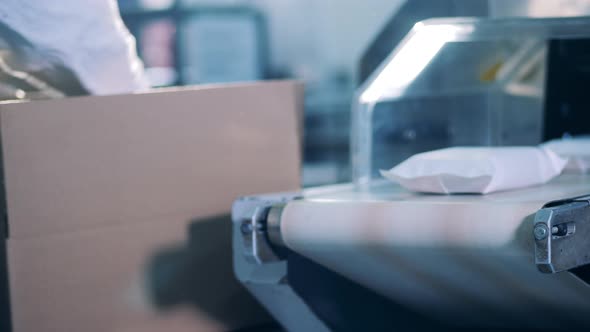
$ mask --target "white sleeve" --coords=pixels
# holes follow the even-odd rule
[[[116,0],[56,0],[52,1],[40,0],[1,0],[0,5],[0,21],[20,34],[32,44],[36,51],[52,62],[56,62],[72,70],[86,89],[92,94],[113,94],[140,91],[148,88],[141,61],[138,57],[135,48],[135,41],[122,22]]]

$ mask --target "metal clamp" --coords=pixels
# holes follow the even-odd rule
[[[284,246],[280,232],[280,219],[282,211],[287,202],[291,200],[296,199],[298,195],[289,193],[281,195],[250,197],[242,198],[235,202],[232,215],[234,222],[238,228],[242,238],[241,243],[244,258],[250,263],[259,264],[281,261],[282,259],[277,252],[276,248]]]
[[[245,248],[244,254],[246,259],[259,264],[281,260],[272,247],[271,242],[273,239],[275,244],[282,244],[282,240],[280,234],[280,215],[283,209],[283,205],[269,207],[265,206],[256,208],[251,218],[244,220],[240,226],[240,230],[243,236]]]
[[[546,273],[555,273],[572,269],[584,265],[590,264],[590,195],[552,202],[546,205],[536,213],[534,222],[533,235],[535,242],[535,262],[540,271]]]

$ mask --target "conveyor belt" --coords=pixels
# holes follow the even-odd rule
[[[461,326],[517,327],[521,326],[546,328],[576,325],[590,325],[590,287],[569,273],[549,275],[540,273],[534,263],[532,230],[534,213],[549,201],[590,193],[590,176],[564,175],[545,185],[521,190],[484,195],[424,195],[410,193],[390,183],[382,183],[375,186],[371,192],[357,192],[346,186],[307,192],[304,199],[289,202],[283,210],[280,229],[282,239],[289,248],[359,283],[429,316]]]

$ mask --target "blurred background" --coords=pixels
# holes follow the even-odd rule
[[[144,63],[150,83],[153,87],[276,79],[300,79],[306,83],[303,181],[305,186],[309,186],[350,181],[349,154],[350,105],[354,90],[360,81],[359,64],[363,53],[404,1],[400,0],[383,1],[379,0],[351,1],[322,0],[118,0],[124,22],[136,39],[138,52]]]
[[[471,16],[575,16],[590,12],[590,2],[583,0],[544,1],[540,0],[443,0],[439,1],[373,0],[357,1],[310,0],[117,0],[125,24],[136,39],[138,53],[144,64],[151,87],[252,81],[274,79],[298,79],[305,82],[304,144],[302,172],[304,187],[351,181],[349,146],[351,101],[355,90],[394,48],[415,22],[432,17]]]

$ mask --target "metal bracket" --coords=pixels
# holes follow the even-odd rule
[[[234,203],[232,215],[235,225],[239,227],[242,239],[243,257],[250,263],[261,264],[280,261],[282,260],[272,247],[271,238],[276,240],[281,238],[277,235],[280,216],[280,212],[285,204],[289,201],[297,198],[301,195],[292,193],[268,196],[245,197],[239,199]]]
[[[280,231],[280,219],[283,207],[290,201],[302,197],[300,192],[294,193],[283,193],[245,197],[240,198],[235,201],[232,208],[232,223],[234,271],[236,277],[265,307],[288,331],[329,331],[328,327],[319,319],[304,300],[290,286],[287,274],[287,259],[282,259],[278,254],[282,241]]]
[[[552,202],[546,205],[536,213],[534,223],[533,234],[535,242],[535,262],[540,271],[546,273],[555,273],[568,270],[585,265],[590,264],[590,195]]]
[[[279,257],[274,252],[267,238],[267,218],[271,208],[266,206],[256,207],[250,219],[243,220],[240,226],[240,230],[242,234],[244,242],[244,255],[247,261],[260,264],[269,262],[280,261]]]

